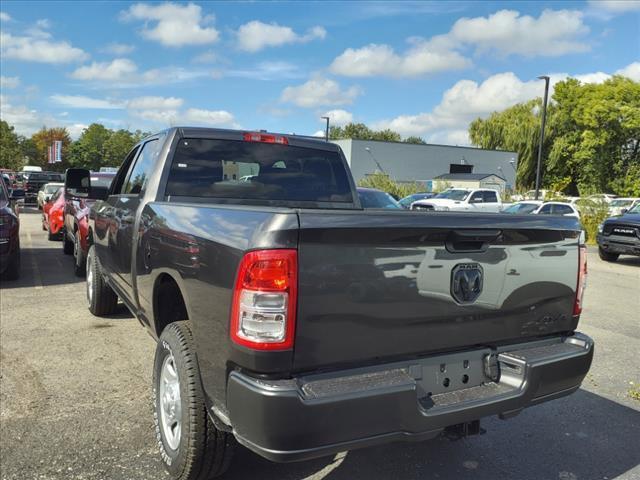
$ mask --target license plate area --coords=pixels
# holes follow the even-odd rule
[[[446,355],[425,359],[418,365],[411,365],[410,373],[416,381],[418,399],[428,398],[434,395],[471,388],[492,381],[485,373],[485,357],[491,355],[492,350],[488,348],[463,353]]]

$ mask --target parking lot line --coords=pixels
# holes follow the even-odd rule
[[[27,231],[26,235],[30,261],[34,273],[34,277],[35,289],[39,290],[43,289],[42,277],[34,254],[33,253],[33,244],[31,235],[31,231]]]

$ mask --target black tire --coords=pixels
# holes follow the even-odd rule
[[[73,242],[69,241],[67,234],[65,229],[62,229],[61,232],[62,238],[62,242],[63,250],[64,254],[69,255],[73,254]]]
[[[95,247],[92,245],[89,250],[86,263],[87,273],[86,290],[90,313],[96,316],[105,316],[113,313],[117,309],[118,298],[114,291],[107,285],[104,279],[99,261],[95,253]]]
[[[603,250],[603,249],[599,247],[598,251],[600,259],[607,262],[616,262],[619,257],[619,254],[607,252]]]
[[[18,244],[16,252],[11,259],[2,275],[3,280],[8,280],[12,281],[14,280],[18,280],[20,276],[21,257],[19,245]]]
[[[76,276],[80,277],[84,277],[86,274],[86,259],[84,254],[81,248],[80,241],[80,236],[79,231],[76,231],[76,234],[74,238],[74,249],[73,253],[74,259],[74,272]]]
[[[164,330],[156,347],[153,375],[153,392],[155,431],[163,464],[173,480],[204,480],[217,477],[225,472],[229,466],[235,447],[235,439],[232,434],[217,429],[208,415],[201,384],[201,379],[189,321],[180,321],[169,324]],[[181,426],[179,439],[175,449],[171,448],[165,435],[165,431],[162,425],[162,410],[160,394],[160,383],[165,360],[170,361],[173,357],[172,363],[177,373],[180,397],[180,414],[175,417],[180,418]]]

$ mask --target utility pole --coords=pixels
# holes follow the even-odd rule
[[[540,76],[537,78],[545,80],[545,90],[542,111],[541,127],[539,141],[539,145],[537,163],[536,177],[535,188],[535,199],[538,200],[539,198],[540,183],[541,167],[541,162],[544,138],[544,134],[546,119],[546,111],[547,105],[550,76]]]
[[[329,138],[329,126],[330,118],[327,116],[323,116],[322,119],[326,120],[325,140],[326,141],[328,142]]]

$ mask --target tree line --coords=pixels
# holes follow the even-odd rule
[[[95,123],[85,128],[80,136],[76,141],[72,141],[67,129],[59,127],[51,128],[44,127],[29,137],[18,135],[13,127],[3,120],[0,123],[0,167],[18,171],[25,165],[41,166],[44,170],[63,171],[70,167],[84,167],[96,171],[103,167],[118,167],[132,147],[148,134],[139,130],[132,132],[123,129],[115,130],[108,129],[103,125]],[[48,148],[55,141],[62,141],[62,162],[48,165]]]
[[[547,110],[547,123],[542,153],[542,187],[570,195],[584,195],[603,192],[627,196],[640,196],[640,83],[620,76],[616,76],[600,84],[583,84],[573,78],[557,83]],[[485,119],[478,118],[470,124],[469,135],[472,143],[482,148],[514,151],[518,153],[517,184],[520,189],[530,189],[535,184],[536,166],[539,144],[541,106],[543,101],[540,98],[517,104],[500,112],[495,112]]]

